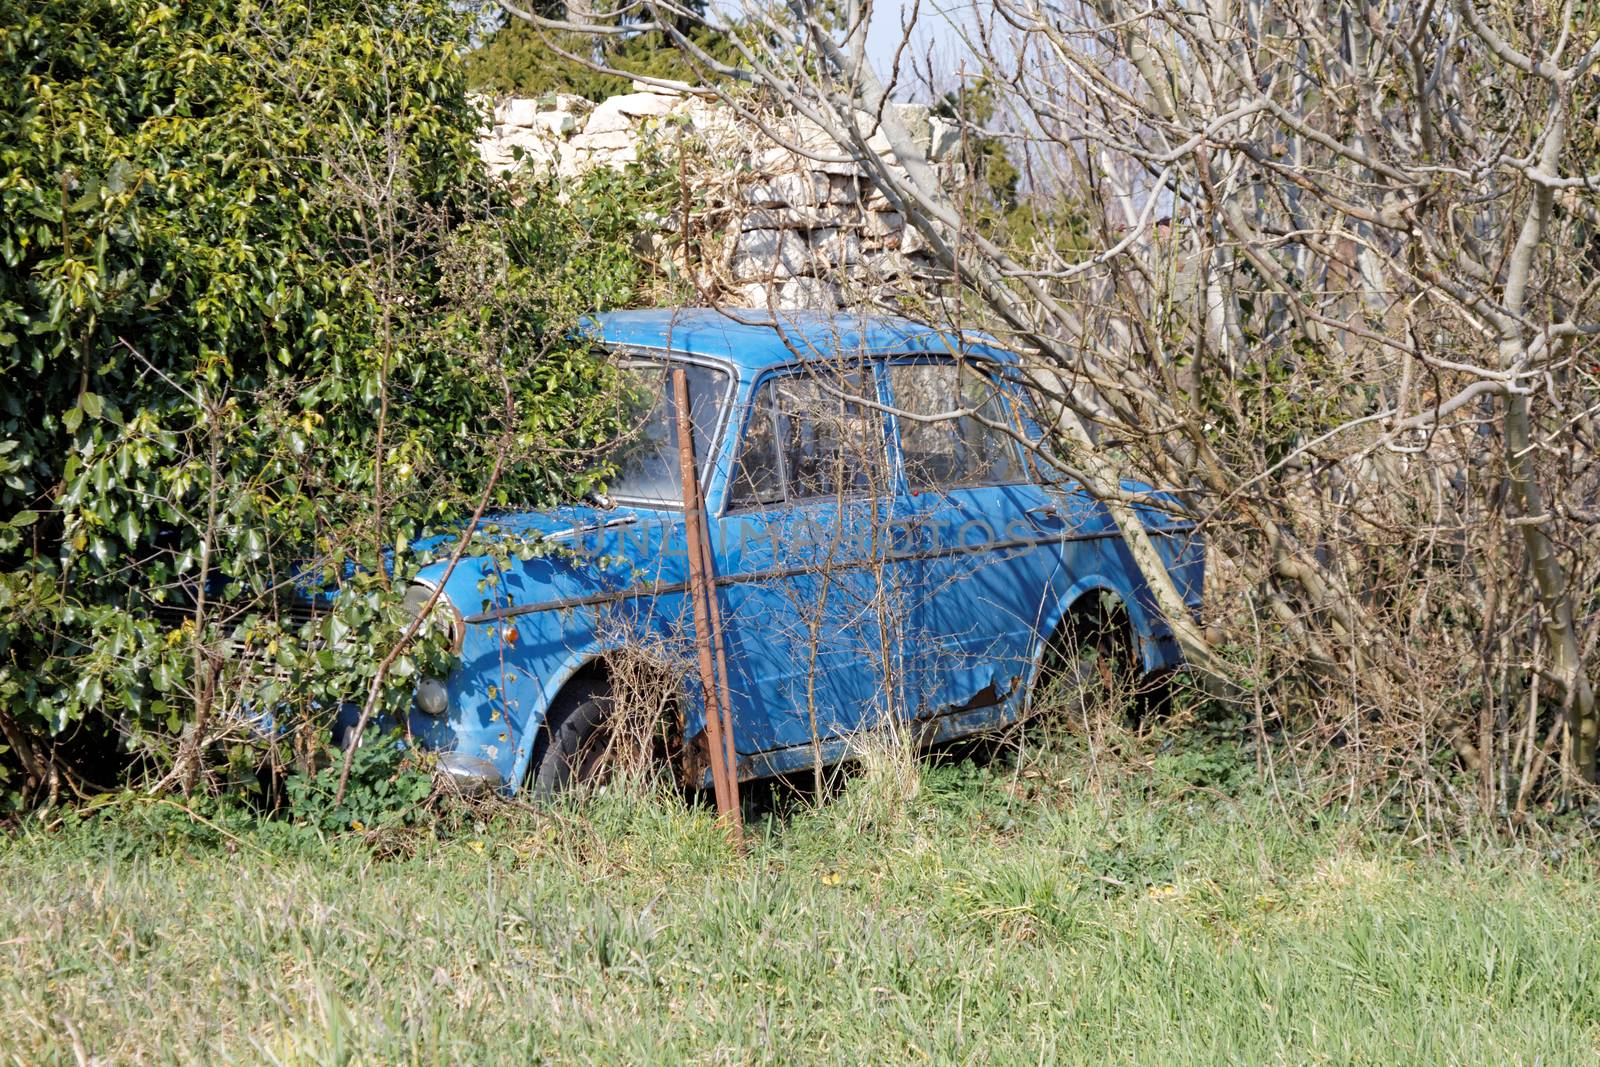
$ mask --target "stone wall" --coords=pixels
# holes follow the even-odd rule
[[[876,190],[857,162],[846,159],[823,129],[800,116],[762,113],[759,124],[693,86],[663,88],[636,81],[634,91],[595,103],[570,95],[484,101],[490,118],[479,151],[492,172],[503,175],[524,167],[569,178],[596,167],[624,168],[652,145],[681,161],[693,191],[690,265],[682,260],[681,218],[664,219],[655,246],[677,271],[692,273],[698,302],[738,307],[903,309],[935,299],[942,283],[921,238]],[[936,168],[953,178],[958,129],[917,105],[895,105]],[[899,166],[881,133],[868,144],[889,167]]]

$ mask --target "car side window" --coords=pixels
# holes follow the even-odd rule
[[[1017,444],[1005,428],[1020,428],[1013,398],[985,370],[967,363],[940,361],[892,365],[889,374],[896,408],[918,418],[900,417],[898,423],[907,480],[913,490],[1013,484],[1027,480],[1018,456]]]
[[[730,506],[741,507],[880,493],[887,487],[883,427],[880,411],[854,399],[870,397],[873,378],[868,370],[831,371],[812,370],[773,378],[763,383],[754,398],[730,495]]]
[[[770,387],[764,386],[757,394],[752,404],[730,493],[730,507],[748,507],[781,503],[783,499],[782,474],[778,459],[777,434]]]

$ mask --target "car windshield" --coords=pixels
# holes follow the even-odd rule
[[[679,456],[676,431],[677,409],[670,369],[681,367],[686,372],[696,465],[703,475],[711,460],[711,450],[723,416],[729,377],[723,370],[697,365],[637,362],[624,366],[624,434],[606,458],[616,471],[608,481],[607,494],[612,500],[655,506],[681,506],[682,500]]]

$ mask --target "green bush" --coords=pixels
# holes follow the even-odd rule
[[[43,791],[111,784],[129,765],[164,775],[184,748],[179,738],[243,734],[220,726],[244,709],[273,708],[281,726],[319,720],[337,699],[365,695],[377,659],[407,621],[397,604],[417,560],[405,545],[470,515],[499,456],[503,472],[488,503],[543,504],[593,484],[592,452],[614,433],[604,371],[570,332],[582,312],[638,300],[650,277],[634,246],[641,215],[656,202],[648,177],[606,174],[561,195],[550,182],[512,191],[486,182],[474,145],[481,118],[465,96],[466,19],[448,0],[392,5],[356,0],[204,0],[171,6],[150,0],[0,1],[0,376],[0,778],[12,804]],[[335,615],[311,624],[289,610],[296,582],[342,587]],[[417,663],[404,657],[383,690],[387,707],[402,701]],[[195,785],[193,765],[167,784]]]
[[[287,782],[290,817],[298,824],[323,831],[368,830],[414,824],[423,814],[422,806],[433,792],[433,777],[419,762],[419,755],[404,748],[398,736],[373,736],[354,752],[348,786],[342,792],[339,787],[341,761],[339,752],[330,752],[324,766],[315,772],[293,776]]]
[[[632,79],[617,74],[601,73],[571,57],[598,58],[604,66],[636,76],[701,83],[707,75],[661,31],[638,32],[600,37],[573,32],[546,31],[494,9],[487,15],[492,29],[464,58],[471,88],[487,93],[538,96],[553,92],[573,93],[595,101],[630,91]],[[692,16],[680,19],[679,31],[719,63],[737,67],[743,60],[736,46],[725,36]],[[562,18],[561,4],[541,3],[525,8],[547,18]],[[704,4],[698,0],[689,0],[680,5],[696,15],[703,15]]]

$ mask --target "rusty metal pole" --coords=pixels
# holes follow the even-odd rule
[[[725,727],[731,728],[731,720],[724,715],[725,685],[719,685],[713,650],[713,636],[715,597],[709,565],[709,554],[693,442],[687,374],[681,367],[672,369],[686,543],[700,679],[705,701],[706,730],[715,798],[719,814],[736,844],[742,841],[741,814],[733,765],[729,756],[733,748],[731,736],[726,736]]]
[[[734,808],[740,808],[734,728],[732,722],[731,701],[719,599],[717,595],[716,571],[710,549],[709,527],[702,521],[701,527],[700,550],[702,558],[702,571],[706,578],[706,600],[719,686],[719,702],[722,718],[722,736],[725,749],[725,761]]]

